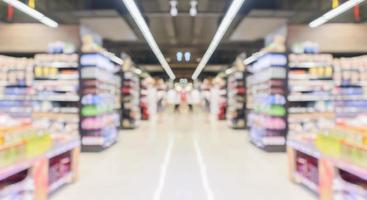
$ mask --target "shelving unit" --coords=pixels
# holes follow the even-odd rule
[[[334,87],[332,62],[333,58],[332,55],[326,54],[290,54],[289,57],[288,80],[289,91],[288,102],[288,113],[289,135],[295,134],[308,133],[332,126],[334,125],[334,106],[333,93]]]
[[[142,79],[141,81],[140,79],[140,85],[141,89],[140,94],[140,103],[141,119],[144,120],[149,120],[151,116],[149,108],[148,90],[148,86],[149,87],[147,82],[146,79]]]
[[[141,85],[140,98],[140,103],[141,119],[144,120],[149,120],[153,119],[157,116],[159,95],[156,80],[151,77],[148,75],[149,76],[144,76],[143,79],[140,79],[141,82],[140,87]]]
[[[1,165],[0,168],[0,183],[3,187],[0,191],[0,199],[4,199],[17,196],[21,199],[26,199],[45,200],[56,191],[67,184],[77,181],[79,177],[79,155],[80,151],[79,148],[80,144],[79,140],[68,140],[70,141],[58,142],[54,141],[47,151],[31,156],[28,153],[18,159],[18,161],[15,161],[5,166]]]
[[[9,108],[1,110],[0,147],[0,195],[0,199],[13,198],[43,200],[61,187],[77,180],[78,176],[79,148],[80,144],[78,136],[78,120],[72,116],[65,117],[57,115],[66,112],[73,113],[74,109],[67,106],[74,101],[65,100],[65,104],[59,103],[64,101],[67,92],[72,92],[66,83],[60,86],[59,79],[67,79],[72,77],[72,71],[65,72],[66,64],[70,67],[69,63],[65,64],[74,55],[51,55],[41,54],[36,56],[36,60],[4,57],[0,58],[2,73],[2,85],[5,86],[3,96],[5,102],[1,101],[1,104]],[[51,99],[56,96],[59,98],[56,103],[49,101],[57,101]],[[74,113],[78,118],[78,113]],[[66,121],[61,121],[64,117]]]
[[[292,181],[302,184],[316,193],[321,200],[344,199],[367,199],[367,191],[365,187],[367,181],[366,148],[365,140],[367,136],[365,126],[365,108],[366,102],[364,85],[367,75],[365,68],[367,61],[365,57],[333,59],[332,55],[324,54],[316,54],[312,55],[291,55],[290,60],[290,73],[295,70],[297,75],[292,77],[302,80],[292,81],[289,76],[290,94],[288,101],[295,101],[291,105],[299,107],[293,109],[289,107],[289,122],[301,123],[297,125],[290,125],[290,129],[294,128],[291,133],[298,133],[289,135],[288,144],[289,168],[289,176]],[[292,110],[307,112],[300,114],[292,115]],[[307,75],[299,75],[305,71]],[[305,109],[301,107],[307,105]]]
[[[248,68],[249,73],[251,74],[247,79],[247,83],[250,102],[248,106],[249,110],[248,120],[249,132],[251,141],[257,146],[267,151],[284,151],[285,149],[287,129],[287,112],[286,108],[287,84],[287,56],[282,53],[272,53],[268,52],[257,58]]]
[[[305,186],[318,195],[320,200],[347,199],[351,198],[356,199],[363,199],[367,198],[367,190],[363,187],[367,182],[367,166],[362,166],[352,161],[322,153],[318,148],[315,139],[309,134],[305,137],[294,137],[288,140],[288,142],[289,177],[291,181]]]
[[[227,110],[228,104],[227,100],[228,96],[228,89],[226,77],[221,75],[222,74],[218,74],[211,82],[206,83],[202,85],[209,88],[203,91],[204,97],[205,95],[205,100],[208,101],[209,106],[209,110],[211,114],[211,118],[215,120],[226,120],[227,114]]]
[[[136,128],[139,124],[140,118],[141,118],[140,101],[140,77],[136,74],[130,71],[124,71],[123,74],[121,91],[122,95],[121,108],[121,114],[122,128],[125,129],[132,129]]]
[[[32,114],[32,103],[31,88],[33,80],[33,74],[32,72],[34,64],[34,60],[30,59],[22,58],[16,58],[1,56],[0,61],[0,112],[14,118],[31,120]]]
[[[227,112],[227,108],[228,104],[227,99],[228,94],[227,93],[227,82],[228,81],[224,80],[224,85],[223,83],[220,87],[219,94],[220,95],[219,100],[219,111],[218,116],[217,116],[219,120],[226,120]]]
[[[79,79],[78,64],[79,56],[76,54],[37,54],[35,58],[36,65],[34,69],[33,94],[33,119],[37,125],[41,125],[46,129],[50,130],[56,137],[78,138],[79,124]]]
[[[52,193],[63,186],[76,180],[78,176],[77,165],[79,159],[80,141],[78,132],[79,130],[79,77],[78,66],[79,56],[76,54],[36,54],[35,59],[33,90],[33,110],[32,114],[34,126],[41,127],[51,133],[52,141],[52,147],[46,153],[44,157],[34,163],[31,167],[36,169],[39,165],[43,164],[47,165],[47,178],[48,182],[47,187],[48,194]]]
[[[120,125],[120,107],[121,98],[120,100],[121,78],[116,74],[122,68],[104,53],[85,53],[81,55],[80,62],[80,93],[81,97],[80,122],[80,130],[82,146],[82,151],[100,151],[111,146],[116,142],[118,133],[118,128]]]
[[[367,77],[367,56],[360,56],[362,57],[346,58],[334,59],[333,63],[335,71],[334,77],[335,83],[335,107],[336,117],[338,120],[349,119],[354,118],[363,113],[367,113]]]
[[[227,87],[228,95],[227,100],[228,98],[227,119],[230,127],[234,128],[235,129],[245,129],[247,125],[246,124],[246,89],[245,72],[241,71],[235,71],[229,75],[227,79],[228,83]]]

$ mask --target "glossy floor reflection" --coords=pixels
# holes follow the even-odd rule
[[[212,122],[205,114],[198,113],[194,114],[166,114],[153,122],[143,122],[138,130],[123,131],[117,144],[105,152],[82,154],[81,163],[81,176],[78,182],[64,188],[52,196],[52,200],[99,200],[103,199],[116,200],[124,199],[129,200],[269,200],[312,200],[317,199],[315,195],[300,186],[290,183],[287,177],[287,161],[285,153],[275,154],[266,153],[256,148],[249,143],[244,131],[232,130],[226,126],[226,122]]]

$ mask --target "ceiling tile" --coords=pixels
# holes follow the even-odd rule
[[[105,39],[107,39],[113,41],[137,41],[137,38],[135,34],[124,19],[120,17],[93,17],[89,18],[82,18],[81,20],[81,24],[91,29],[99,34]]]

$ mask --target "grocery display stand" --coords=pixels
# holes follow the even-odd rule
[[[226,120],[227,112],[228,102],[227,97],[228,99],[227,90],[227,82],[226,80],[222,80],[224,81],[224,84],[220,85],[219,96],[220,94],[219,101],[219,110],[218,117],[217,115],[218,120]]]
[[[32,103],[31,88],[33,80],[33,73],[34,59],[16,58],[1,56],[0,60],[0,113],[5,113],[14,118],[20,119],[31,119],[32,115]]]
[[[247,125],[246,124],[246,115],[245,117],[246,111],[246,87],[245,72],[241,71],[234,71],[234,72],[228,75],[227,85],[228,87],[228,94],[227,100],[228,98],[227,119],[231,128],[235,129],[245,129]]]
[[[328,54],[289,54],[288,81],[288,86],[289,90],[288,101],[288,113],[289,135],[311,132],[327,127],[333,126],[335,117],[333,96],[334,84],[333,78],[332,55]]]
[[[36,65],[34,69],[33,94],[33,112],[32,112],[34,123],[43,126],[59,137],[63,137],[78,138],[79,124],[79,103],[80,99],[79,94],[79,78],[78,65],[79,56],[76,54],[37,54],[35,57],[35,61]]]
[[[121,79],[117,74],[121,68],[118,64],[105,53],[101,52],[97,52],[95,53],[83,53],[80,58],[80,93],[81,97],[80,122],[80,129],[82,148],[83,151],[101,151],[113,145],[117,141],[118,129],[120,125],[120,95]]]
[[[248,92],[250,101],[248,105],[249,110],[248,117],[248,123],[251,142],[257,146],[267,151],[285,151],[287,128],[287,112],[286,108],[287,84],[287,56],[283,53],[277,53],[267,52],[258,57],[249,65],[248,70],[251,74],[247,79]]]
[[[35,57],[35,62],[33,88],[33,109],[32,116],[34,125],[42,127],[50,132],[53,138],[53,145],[44,155],[37,158],[31,166],[32,171],[36,171],[41,170],[42,164],[48,165],[47,172],[47,178],[48,182],[47,189],[48,193],[52,193],[61,187],[76,180],[78,173],[77,173],[80,148],[79,131],[79,79],[78,64],[79,58],[78,54],[37,54]]]
[[[362,187],[348,181],[348,177],[361,183],[367,184],[367,166],[363,167],[346,160],[335,157],[329,156],[320,152],[316,146],[314,139],[296,138],[288,140],[289,179],[292,181],[304,185],[316,194],[318,194],[320,200],[331,200],[344,197],[344,195],[358,195],[361,200],[367,198],[367,190],[362,188]]]
[[[149,107],[149,99],[148,95],[149,89],[149,84],[147,80],[148,79],[143,79],[141,80],[140,81],[140,85],[141,89],[140,94],[140,104],[141,120],[143,120],[145,121],[150,119],[151,117],[151,115]]]
[[[63,186],[77,181],[79,176],[79,162],[80,144],[79,140],[71,140],[67,142],[55,143],[46,153],[42,155],[15,162],[5,167],[0,167],[0,183],[6,183],[11,182],[17,179],[16,176],[21,176],[23,179],[4,188],[0,191],[0,199],[10,194],[21,193],[28,193],[29,198],[37,200],[47,200],[49,195],[61,188]],[[61,156],[65,156],[67,163],[62,163],[63,167],[56,170],[63,170],[64,175],[55,177],[54,171],[51,164],[54,164],[55,160]],[[64,160],[59,162],[65,162],[65,158]]]
[[[334,59],[333,63],[335,71],[334,77],[335,87],[335,110],[337,120],[344,119],[349,119],[357,117],[359,115],[367,112],[367,72],[366,74],[367,56],[359,56],[361,57],[346,58]]]
[[[140,109],[140,79],[139,75],[134,73],[131,70],[123,72],[122,79],[122,84],[121,91],[122,95],[121,102],[121,128],[126,129],[133,129],[137,127],[139,123],[140,119],[141,112]]]
[[[76,118],[70,117],[71,123],[67,122],[60,123],[55,121],[60,121],[63,117],[56,117],[56,115],[65,112],[75,111],[75,108],[55,106],[51,111],[51,106],[46,106],[39,102],[64,101],[68,101],[72,99],[63,99],[71,96],[62,95],[60,90],[56,92],[56,89],[62,86],[68,87],[68,84],[59,84],[59,77],[65,78],[69,76],[68,72],[66,76],[57,76],[62,74],[57,69],[65,67],[62,63],[55,64],[55,57],[60,58],[60,55],[49,55],[43,54],[41,60],[39,56],[36,56],[36,62],[30,59],[14,58],[7,57],[5,63],[8,67],[2,67],[3,76],[2,80],[5,87],[1,103],[5,105],[14,106],[14,108],[1,110],[1,118],[3,123],[0,129],[0,185],[2,185],[0,192],[0,199],[14,198],[43,200],[48,199],[48,196],[63,186],[76,181],[78,177],[80,144],[79,138],[77,137],[78,125]],[[53,68],[45,73],[44,66],[48,69]],[[46,62],[43,56],[51,59]],[[41,68],[34,68],[35,64]],[[42,83],[37,81],[44,81],[49,83]],[[41,113],[48,113],[47,117]],[[73,113],[78,117],[77,111]],[[38,70],[39,74],[33,70]],[[31,122],[33,117],[33,125]]]
[[[312,85],[312,91],[318,93],[308,96],[305,101],[310,101],[331,102],[322,106],[314,106],[315,109],[324,109],[322,110],[312,110],[314,113],[309,116],[298,117],[308,120],[328,119],[328,122],[318,122],[318,126],[313,126],[313,129],[308,129],[302,130],[303,134],[291,134],[288,140],[289,174],[291,181],[302,184],[317,194],[321,200],[346,199],[367,199],[367,189],[364,187],[367,183],[367,152],[366,141],[365,116],[366,110],[365,83],[367,79],[365,72],[366,57],[345,58],[333,59],[331,55],[309,55],[305,57],[315,57],[324,62],[306,62],[302,67],[318,67],[327,65],[332,67],[333,73],[330,72],[318,74],[318,78],[324,74],[324,80],[313,80],[319,82],[318,85]],[[292,83],[295,88],[302,88],[309,87],[309,84]],[[297,97],[291,95],[288,99],[293,100]],[[324,113],[321,111],[329,111]]]

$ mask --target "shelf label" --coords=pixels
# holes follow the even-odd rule
[[[83,137],[82,140],[82,144],[85,145],[103,145],[104,143],[104,138],[100,137]]]
[[[284,137],[264,137],[266,138],[262,138],[262,140],[263,144],[268,145],[285,145],[286,143],[286,141]]]

